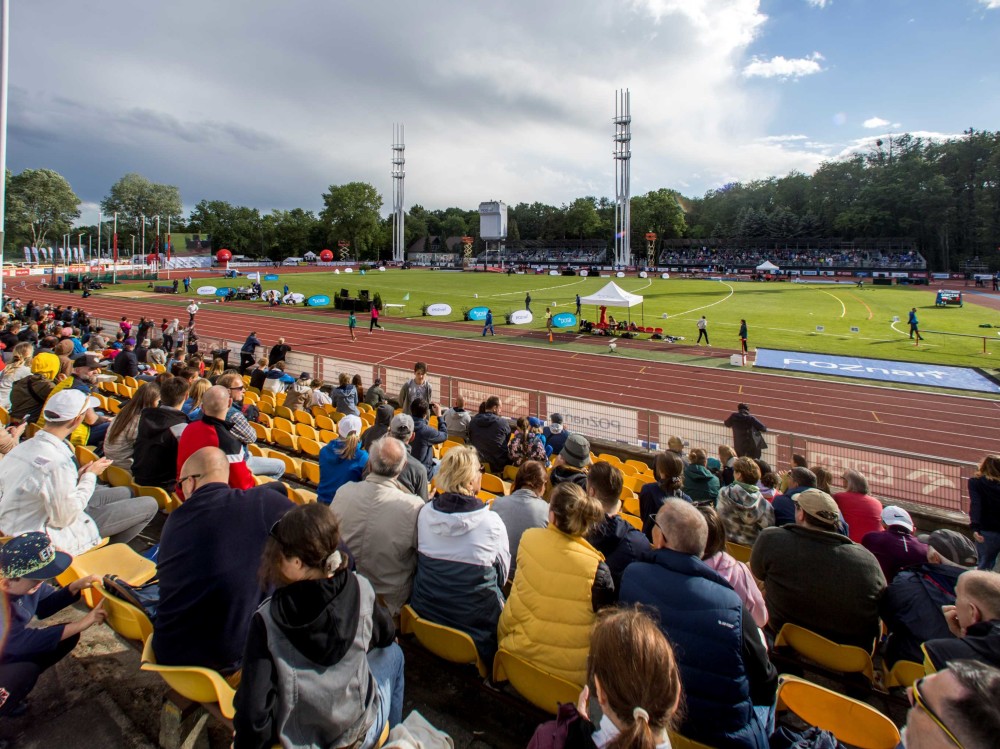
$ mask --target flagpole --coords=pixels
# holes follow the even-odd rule
[[[113,238],[113,284],[117,284],[118,245],[117,222],[117,212],[114,213]]]
[[[8,88],[9,34],[9,0],[0,0],[0,175],[5,175],[0,181],[0,308],[4,301],[3,267],[4,255],[6,166],[7,136]]]
[[[169,281],[170,277],[171,243],[171,230],[170,226],[171,218],[168,214],[167,225],[166,254],[167,264],[166,270],[167,272],[167,280]]]

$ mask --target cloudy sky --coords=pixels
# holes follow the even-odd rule
[[[391,203],[390,148],[394,121],[406,126],[406,205],[473,207],[485,199],[560,204],[582,195],[613,195],[612,124],[616,88],[630,88],[633,120],[632,193],[668,186],[694,196],[730,181],[807,170],[888,133],[956,134],[968,127],[1000,129],[1000,0],[507,0],[499,2],[371,0],[76,0],[12,0],[8,168],[48,168],[64,174],[85,203],[83,221],[96,222],[96,205],[116,179],[130,170],[179,187],[187,208],[206,198],[261,208],[321,208],[321,193],[331,184],[371,181]]]

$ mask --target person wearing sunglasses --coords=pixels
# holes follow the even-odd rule
[[[1000,734],[1000,669],[972,660],[955,660],[945,669],[917,680],[906,692],[910,703],[905,727],[901,731],[903,747],[907,749],[994,749]]]

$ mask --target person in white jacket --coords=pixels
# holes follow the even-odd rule
[[[45,427],[32,438],[23,442],[9,452],[3,461],[3,470],[0,474],[0,532],[12,536],[35,531],[47,533],[57,548],[76,556],[94,547],[106,536],[114,543],[124,543],[135,537],[157,513],[158,505],[153,497],[134,497],[128,488],[96,487],[97,476],[112,463],[104,457],[78,468],[67,438],[82,422],[88,410],[98,405],[97,400],[77,390],[67,389],[53,395],[44,405]]]

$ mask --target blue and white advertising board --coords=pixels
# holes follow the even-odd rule
[[[577,319],[574,314],[565,312],[563,313],[558,313],[552,317],[552,323],[555,328],[570,328],[577,325]]]
[[[757,349],[754,366],[774,369],[825,374],[897,383],[919,384],[928,386],[991,393],[1000,393],[1000,385],[972,368],[942,366],[919,363],[837,356],[822,354],[763,349]]]
[[[474,307],[468,311],[468,319],[474,321],[481,321],[485,320],[488,313],[488,307]]]

